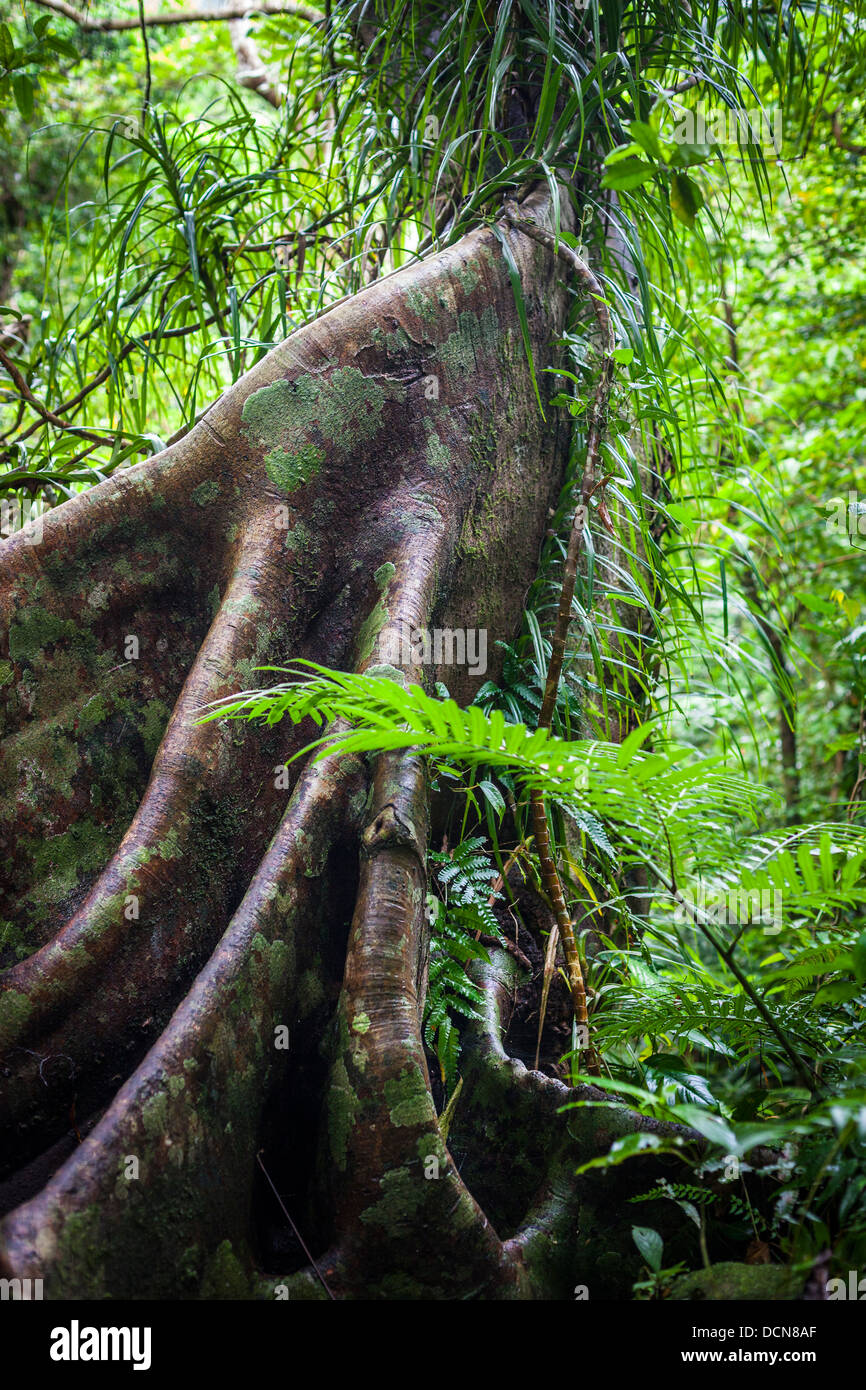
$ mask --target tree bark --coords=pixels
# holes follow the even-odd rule
[[[490,649],[514,632],[567,457],[567,432],[553,409],[539,415],[508,272],[493,232],[481,228],[441,254],[384,279],[290,337],[233,387],[179,443],[51,512],[0,548],[0,691],[2,706],[0,845],[9,868],[0,898],[7,971],[0,981],[0,1128],[6,1137],[0,1270],[7,1276],[43,1278],[46,1297],[270,1297],[278,1284],[295,1297],[342,1297],[571,1297],[569,1281],[591,1266],[600,1287],[628,1287],[630,1241],[577,1239],[578,1216],[599,1186],[572,1179],[574,1167],[620,1133],[649,1124],[626,1110],[605,1110],[603,1125],[558,1114],[568,1091],[506,1055],[503,982],[517,965],[505,952],[492,955],[489,1021],[469,1050],[459,1130],[480,1190],[471,1192],[441,1136],[420,1031],[428,931],[424,915],[427,791],[423,762],[410,756],[307,762],[286,789],[282,766],[308,731],[194,720],[204,703],[263,682],[254,667],[302,657],[371,670],[407,626],[487,627]],[[563,266],[545,244],[506,227],[521,278],[537,379],[543,391],[570,299]],[[519,1111],[524,1146],[510,1197],[489,1151],[492,1129]],[[255,1159],[261,1150],[318,1268],[277,1230],[282,1220]],[[403,679],[443,678],[461,702],[475,694],[471,675],[453,667],[427,673],[407,665]],[[535,195],[524,210],[546,223],[547,201]]]

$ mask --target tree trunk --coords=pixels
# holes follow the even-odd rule
[[[494,233],[482,228],[448,250],[381,281],[293,335],[239,381],[180,443],[45,515],[43,536],[25,529],[1,548],[0,678],[3,701],[0,847],[9,868],[0,903],[7,970],[0,984],[4,1204],[1,1273],[44,1279],[46,1297],[235,1297],[239,1296],[346,1297],[566,1297],[594,1277],[593,1296],[629,1289],[629,1221],[610,1231],[605,1211],[624,1179],[573,1178],[577,1163],[605,1150],[616,1134],[652,1126],[624,1109],[559,1113],[568,1089],[508,1056],[508,1016],[520,966],[503,951],[483,975],[489,1018],[466,1045],[463,1091],[449,1138],[463,1153],[460,1173],[441,1135],[419,1027],[427,941],[424,912],[427,791],[423,762],[409,755],[306,763],[286,790],[283,763],[310,731],[194,720],[203,703],[263,682],[253,668],[302,656],[340,667],[374,667],[406,627],[488,628],[490,646],[513,635],[563,473],[569,439],[555,409],[539,414],[508,271]],[[543,395],[570,295],[552,251],[515,229],[506,230],[521,277],[537,380]],[[318,1269],[292,1240],[255,1156],[261,1149]],[[464,703],[475,694],[471,675],[451,666],[435,672]],[[528,211],[546,219],[547,202],[534,196]]]

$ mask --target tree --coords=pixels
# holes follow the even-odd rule
[[[626,365],[640,340],[646,364],[661,369],[646,268],[664,265],[655,218],[693,226],[705,195],[689,172],[711,158],[701,143],[664,145],[650,108],[679,79],[740,102],[747,68],[769,94],[800,41],[796,6],[773,20],[714,9],[702,23],[677,7],[469,6],[336,11],[297,60],[308,69],[285,93],[312,133],[297,184],[325,158],[330,192],[347,196],[315,217],[273,195],[260,245],[241,205],[295,153],[290,121],[259,138],[245,109],[213,138],[269,156],[237,173],[227,158],[197,204],[194,171],[146,86],[141,125],[124,133],[137,172],[117,197],[126,230],[99,243],[114,268],[87,309],[87,371],[74,389],[63,379],[72,338],[44,335],[26,364],[11,346],[0,350],[17,401],[7,440],[10,496],[76,486],[111,433],[105,481],[34,517],[4,543],[2,611],[6,852],[16,849],[1,908],[15,960],[2,978],[3,1122],[17,1137],[8,1165],[17,1204],[3,1225],[3,1273],[45,1278],[51,1296],[192,1296],[571,1297],[575,1285],[625,1295],[640,1266],[623,1197],[670,1174],[668,1150],[703,1143],[696,1132],[646,1117],[553,1068],[540,1071],[519,1031],[545,936],[526,949],[509,934],[471,967],[479,1010],[462,1039],[461,1089],[446,1099],[424,1045],[422,1009],[429,973],[428,840],[448,819],[424,758],[411,750],[292,763],[308,728],[198,721],[206,705],[252,686],[256,669],[296,658],[447,687],[462,706],[478,696],[478,683],[445,660],[426,669],[405,633],[478,630],[512,641],[557,507],[572,526],[573,489],[597,424],[608,450],[581,499],[580,552],[588,563],[645,570],[638,618],[620,621],[621,596],[606,594],[605,680],[621,702],[614,738],[645,738],[655,678],[647,652],[666,603],[684,593],[655,570],[676,431],[664,397],[637,419],[623,396],[585,415],[607,346],[596,335],[597,298],[576,272],[591,242]],[[185,417],[167,449],[149,440],[142,395],[122,403],[123,373],[143,363],[145,382],[171,377],[170,347],[220,334],[219,368],[178,363]],[[307,261],[321,286],[341,263],[341,218],[352,226],[351,293],[314,317],[299,285]],[[549,983],[556,945],[550,902],[501,863],[500,884],[547,935]],[[280,265],[239,294],[238,257],[276,248]],[[287,318],[287,266],[309,321],[262,355]],[[202,415],[196,406],[199,374],[230,371],[231,383]],[[304,1246],[274,1240],[278,1190],[294,1194],[288,1218]],[[575,1173],[608,1157],[615,1139],[631,1164]],[[590,868],[580,878],[584,919],[595,900]],[[630,491],[609,479],[631,449]],[[668,1233],[664,1192],[645,1213]],[[598,711],[589,695],[579,715],[589,730]],[[164,260],[146,270],[150,234]],[[143,246],[131,279],[125,256]]]

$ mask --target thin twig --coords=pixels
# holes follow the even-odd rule
[[[335,1296],[331,1290],[288,1211],[261,1158],[262,1149],[256,1155],[257,1161],[273,1192],[282,1211],[304,1251],[318,1278],[331,1300],[336,1301]]]
[[[142,124],[146,122],[150,102],[152,79],[150,53],[144,9],[144,0],[138,0],[139,25],[141,34],[145,64],[145,86],[142,107]]]
[[[11,378],[21,397],[37,412],[44,422],[66,431],[73,431],[77,436],[101,443],[106,442],[104,437],[71,424],[52,412],[36,398],[19,369],[2,348],[0,348],[0,364]]]

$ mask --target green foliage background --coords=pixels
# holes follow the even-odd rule
[[[539,180],[575,203],[581,246],[602,275],[617,334],[617,384],[604,449],[605,486],[593,505],[554,731],[581,778],[543,783],[576,923],[592,926],[598,944],[586,961],[604,1083],[655,1114],[686,1120],[712,1143],[677,1199],[703,1239],[711,1218],[721,1246],[753,1236],[783,1260],[804,1262],[829,1245],[840,1269],[866,1260],[866,1093],[862,1031],[866,986],[862,864],[866,759],[866,463],[863,450],[866,299],[862,95],[866,58],[862,6],[788,2],[765,6],[596,3],[376,4],[359,50],[357,4],[335,4],[328,33],[291,15],[255,19],[254,37],[286,99],[277,111],[240,85],[225,24],[149,30],[150,102],[140,33],[85,33],[69,20],[6,0],[0,7],[0,173],[5,373],[0,379],[0,497],[40,510],[159,450],[284,335],[363,283],[459,236]],[[258,698],[235,713],[294,716],[298,708],[352,720],[356,750],[383,746],[368,714],[387,708],[392,745],[425,747],[437,789],[454,793],[451,863],[476,858],[474,888],[450,895],[441,859],[430,859],[435,950],[427,1031],[449,1086],[459,1074],[458,1029],[472,1024],[477,931],[494,936],[482,885],[510,857],[530,879],[538,877],[524,801],[545,740],[533,741],[597,355],[591,321],[576,312],[561,346],[558,406],[575,420],[572,469],[519,634],[510,634],[502,680],[482,689],[472,712],[319,674],[296,692]],[[674,143],[676,122],[699,107],[780,112],[783,157],[766,141]],[[780,1147],[776,1203],[756,1213],[726,1168],[732,1154],[742,1172],[757,1141]],[[781,894],[781,920],[704,920],[682,906],[765,890]],[[491,755],[509,737],[522,747],[523,764]],[[621,771],[618,806],[608,791]],[[530,89],[532,109],[511,96]]]

